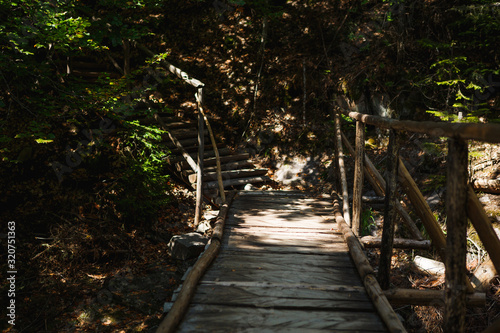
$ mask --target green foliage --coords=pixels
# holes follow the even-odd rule
[[[478,0],[466,5],[452,6],[448,12],[448,40],[436,40],[425,38],[418,41],[421,47],[428,50],[427,52],[436,52],[440,57],[430,65],[431,73],[418,85],[433,92],[440,91],[439,95],[434,97],[434,103],[441,103],[440,111],[427,111],[445,121],[478,122],[483,117],[489,116],[492,107],[488,105],[487,100],[490,95],[484,92],[491,89],[491,82],[487,82],[486,77],[499,73],[500,69],[495,61],[490,57],[500,45],[498,38],[500,31],[500,7],[496,6],[489,1]],[[463,118],[457,117],[460,112]]]
[[[375,220],[373,216],[373,211],[371,207],[364,210],[361,215],[361,235],[370,235],[373,227],[375,226]]]
[[[169,202],[170,198],[169,191],[170,187],[169,178],[164,169],[162,162],[169,152],[167,148],[160,146],[161,136],[165,132],[153,126],[144,126],[135,121],[124,121],[125,129],[121,135],[125,141],[126,147],[121,159],[126,171],[112,192],[108,193],[107,199],[113,202],[120,217],[129,222],[146,222],[155,216],[160,208]]]

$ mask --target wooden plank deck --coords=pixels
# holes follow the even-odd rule
[[[227,218],[221,252],[200,282],[189,309],[177,332],[301,332],[387,332],[385,325],[379,317],[364,289],[354,265],[349,256],[347,247],[334,222],[331,200],[321,198],[313,198],[297,192],[247,192],[243,191],[234,201]]]

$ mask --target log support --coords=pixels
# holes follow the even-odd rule
[[[198,152],[197,175],[196,199],[195,216],[194,222],[195,226],[199,225],[202,214],[203,194],[203,170],[204,148],[204,121],[203,116],[201,112],[199,112],[198,117],[198,145],[199,143]]]
[[[353,196],[353,204],[352,211],[353,209],[352,223],[351,227],[354,233],[359,237],[361,230],[361,224],[362,202],[363,177],[364,171],[363,164],[364,166],[364,139],[365,125],[360,121],[356,122],[355,163],[354,179]]]
[[[465,140],[450,138],[448,142],[447,181],[446,212],[447,210],[447,233],[446,250],[447,254],[445,262],[446,271],[445,310],[443,330],[446,332],[463,332],[465,328],[466,300],[466,274],[467,228],[467,193],[468,189],[467,182],[468,146]]]
[[[387,166],[385,198],[384,220],[382,236],[382,242],[378,275],[378,279],[382,289],[388,289],[390,285],[390,273],[393,249],[395,222],[396,218],[396,185],[399,154],[399,149],[397,140],[397,136],[394,130],[390,130],[389,139],[389,143],[387,155]]]
[[[338,170],[340,175],[342,191],[343,211],[343,217],[347,224],[352,227],[351,220],[349,210],[349,199],[347,183],[346,175],[345,170],[343,149],[342,144],[342,139],[340,119],[340,116],[337,112],[335,115],[335,123],[336,141]]]

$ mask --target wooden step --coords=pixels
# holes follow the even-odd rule
[[[220,172],[223,180],[228,180],[236,178],[245,178],[249,177],[266,175],[269,169],[241,169],[239,170],[228,170]],[[217,172],[208,172],[203,174],[203,181],[207,182],[217,180]],[[191,183],[195,183],[197,178],[197,174],[192,174],[187,177]]]
[[[224,163],[221,160],[221,170],[227,170],[248,169],[254,169],[255,167],[253,163],[247,160],[242,160],[240,161],[231,161]],[[216,172],[217,166],[216,168],[216,165],[207,166],[204,162],[204,171],[207,172]],[[185,169],[184,173],[186,177],[194,173],[196,173],[195,172],[189,169]]]
[[[220,157],[220,161],[221,163],[225,163],[241,161],[246,160],[250,157],[248,153],[242,153],[244,154],[239,154],[222,156]],[[216,158],[214,157],[209,157],[204,159],[204,167],[215,166],[216,164]],[[186,170],[190,170],[188,163],[186,161],[182,161],[177,163],[177,170],[179,171]]]
[[[182,128],[180,129],[172,130],[170,133],[176,138],[179,140],[191,138],[197,138],[198,136],[198,131],[197,129],[187,128]],[[206,138],[208,135],[208,130],[204,130],[204,134]],[[167,134],[166,138],[169,139]]]
[[[223,184],[224,188],[232,186],[238,186],[245,185],[251,183],[258,183],[269,182],[271,179],[267,176],[253,176],[255,177],[239,178],[238,178],[223,180]],[[216,181],[212,181],[204,183],[204,188],[209,189],[213,189],[218,188],[218,182]]]
[[[167,125],[170,129],[183,129],[190,128],[196,131],[197,129],[197,123],[189,120],[185,120],[177,117],[172,116],[168,116],[166,117],[160,117]],[[140,124],[145,125],[156,124],[158,123],[156,119],[152,118],[144,118],[139,120]]]
[[[188,163],[185,161],[183,156],[179,156],[173,155],[172,156],[168,156],[166,159],[167,162],[171,164],[178,163],[182,163],[183,167],[185,162],[186,167],[188,167]],[[230,155],[232,151],[228,148],[223,148],[218,150],[219,152],[219,156],[223,156]],[[216,153],[212,150],[208,151],[205,151],[204,155],[204,159],[214,157]],[[194,159],[196,160],[197,158],[197,153],[190,153],[189,155]]]
[[[197,157],[198,147],[197,145],[190,145],[192,146],[183,147],[185,151],[186,151],[190,154],[195,154]],[[172,155],[181,155],[181,153],[179,149],[177,148],[169,148],[167,147]],[[213,150],[213,146],[211,145],[205,145],[205,151],[211,151]],[[219,150],[225,148],[226,146],[225,144],[220,143],[216,145]]]
[[[196,148],[196,150],[198,149],[197,145],[198,143],[198,139],[196,136],[195,138],[191,138],[179,139],[179,141],[186,151],[188,151],[189,148]],[[168,148],[172,149],[176,148],[176,145],[172,142],[166,142],[165,144]],[[205,138],[205,142],[207,142],[207,139],[209,138]]]

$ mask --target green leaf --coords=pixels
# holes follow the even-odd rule
[[[43,139],[39,138],[34,140],[38,143],[42,143],[43,144],[53,142],[53,140],[51,139]]]

